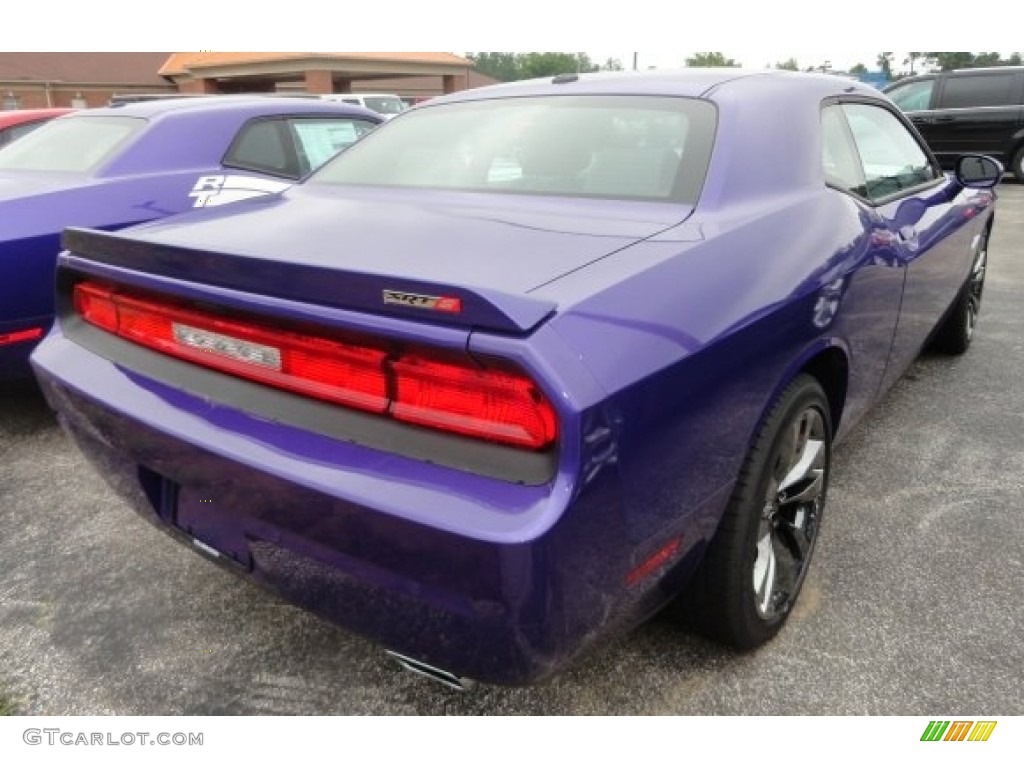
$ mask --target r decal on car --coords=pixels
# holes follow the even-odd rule
[[[195,198],[193,208],[217,206],[283,191],[292,185],[290,183],[241,175],[211,175],[199,177],[188,196]]]

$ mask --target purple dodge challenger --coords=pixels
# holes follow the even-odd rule
[[[71,225],[113,230],[198,208],[209,207],[282,190],[320,165],[383,120],[380,116],[361,108],[309,99],[228,96],[154,101],[117,107],[80,111],[58,119],[0,149],[0,380],[32,376],[27,357],[52,324],[54,274],[62,229]]]
[[[398,116],[302,183],[279,195],[115,233],[67,230],[57,276],[57,324],[32,358],[47,398],[89,458],[143,516],[218,562],[391,649],[405,665],[456,685],[467,679],[510,685],[538,681],[668,605],[691,626],[734,647],[751,648],[772,638],[790,613],[806,575],[825,507],[832,448],[929,342],[955,353],[968,348],[980,304],[1000,166],[989,158],[969,155],[947,176],[898,109],[872,89],[828,75],[696,71],[561,77],[452,94]]]

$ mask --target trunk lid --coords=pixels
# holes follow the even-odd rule
[[[68,229],[64,246],[77,256],[176,278],[329,306],[400,316],[428,322],[522,333],[530,330],[557,308],[553,301],[530,297],[529,291],[666,229],[686,217],[691,209],[677,204],[624,203],[619,201],[306,185],[280,195],[156,222],[118,234]]]

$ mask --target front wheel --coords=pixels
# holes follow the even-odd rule
[[[817,379],[801,374],[786,388],[765,419],[744,462],[733,495],[699,569],[676,608],[685,620],[708,637],[741,649],[755,648],[773,637],[788,617],[807,575],[824,509],[831,462],[832,430],[828,400]]]

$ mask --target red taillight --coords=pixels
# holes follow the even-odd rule
[[[424,353],[394,353],[378,348],[270,328],[261,324],[226,318],[163,302],[131,296],[87,282],[74,286],[74,308],[86,321],[123,338],[182,359],[279,388],[392,417],[413,424],[537,450],[552,444],[557,435],[557,424],[553,408],[530,379],[522,374],[432,359]]]
[[[76,312],[89,322],[105,330],[115,333],[117,332],[117,310],[110,291],[85,283],[75,285],[74,296],[74,304]]]
[[[553,410],[529,379],[521,375],[491,370],[472,369],[457,365],[432,361],[419,356],[405,356],[392,363],[397,385],[391,412],[396,419],[426,426],[533,448],[540,448],[552,442],[555,436],[555,418]]]
[[[382,367],[385,351],[265,327],[120,294],[88,283],[75,285],[73,304],[86,321],[126,339],[176,357],[272,386],[361,409],[381,413],[387,408],[386,380]]]
[[[44,330],[42,326],[18,331],[0,334],[0,346],[35,340],[42,337]]]

